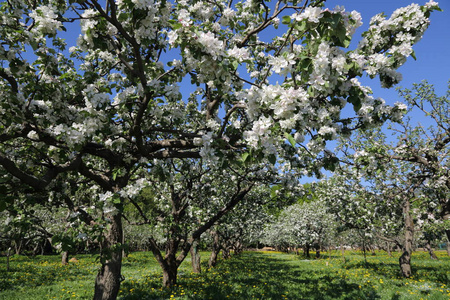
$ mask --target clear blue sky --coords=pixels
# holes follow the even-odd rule
[[[437,0],[443,12],[436,11],[431,14],[431,23],[424,36],[414,47],[417,60],[410,58],[399,70],[403,75],[403,81],[398,85],[409,89],[413,83],[417,83],[425,79],[435,86],[438,95],[443,95],[447,90],[447,83],[450,78],[450,0]],[[412,3],[416,3],[423,6],[429,0],[327,0],[325,6],[331,8],[337,5],[343,5],[347,11],[355,10],[361,13],[363,20],[363,24],[354,35],[354,40],[359,40],[360,34],[368,28],[371,16],[383,12],[389,16],[397,8],[406,6]],[[394,88],[386,89],[380,87],[378,79],[371,80],[370,78],[366,77],[361,80],[366,85],[371,86],[374,92],[374,96],[384,98],[389,104],[401,100]]]

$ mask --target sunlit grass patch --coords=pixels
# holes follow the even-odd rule
[[[203,274],[193,274],[189,258],[180,267],[177,285],[171,289],[161,289],[162,273],[152,254],[147,252],[133,253],[123,259],[123,272],[124,277],[119,294],[119,299],[127,300],[160,299],[321,299],[425,299],[433,300],[450,299],[450,259],[446,254],[438,253],[440,259],[436,261],[430,260],[426,253],[414,253],[413,258],[413,276],[409,279],[404,279],[399,275],[398,260],[400,253],[395,253],[390,257],[382,252],[377,252],[375,256],[367,255],[365,260],[362,253],[355,251],[346,253],[345,263],[338,251],[323,254],[322,258],[308,260],[301,256],[270,251],[266,252],[246,252],[229,260],[221,260],[217,267],[209,269],[206,264],[209,254],[205,252],[201,253]],[[22,300],[33,299],[91,299],[93,294],[93,284],[99,265],[94,256],[86,255],[77,255],[78,261],[62,267],[59,256],[40,256],[35,258],[19,257],[11,257],[11,272],[6,272],[5,258],[0,258],[0,299]]]

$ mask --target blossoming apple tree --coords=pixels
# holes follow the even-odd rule
[[[334,217],[327,212],[326,203],[321,199],[314,199],[309,202],[302,202],[296,203],[285,208],[280,213],[275,219],[268,223],[264,231],[264,241],[269,245],[277,246],[282,249],[303,247],[305,256],[309,258],[311,249],[315,248],[319,256],[321,247],[335,234]]]
[[[415,4],[397,10],[388,18],[382,14],[375,16],[356,49],[348,50],[355,29],[362,24],[359,13],[345,11],[344,7],[326,8],[325,1],[278,1],[270,4],[263,1],[215,2],[200,1],[46,0],[10,0],[0,3],[0,113],[0,172],[12,187],[20,183],[28,186],[27,193],[51,191],[56,199],[78,187],[62,188],[66,176],[78,178],[92,196],[92,202],[103,209],[102,265],[97,275],[94,299],[116,299],[121,279],[122,207],[147,184],[142,175],[160,160],[171,158],[202,159],[208,166],[220,168],[226,161],[240,159],[248,161],[268,160],[273,163],[286,156],[289,167],[309,166],[315,158],[322,158],[323,166],[331,168],[335,162],[333,156],[324,152],[326,141],[348,134],[355,128],[376,126],[401,112],[402,107],[386,105],[383,100],[373,97],[369,88],[361,85],[357,78],[366,74],[373,77],[378,75],[384,86],[389,87],[399,82],[402,76],[396,71],[413,53],[412,46],[421,38],[429,24],[430,13],[439,8],[433,0],[422,6]],[[354,107],[354,116],[343,116],[340,112],[349,103]],[[70,44],[67,31],[79,35],[76,43]],[[4,196],[14,192],[12,188],[4,191]],[[13,198],[4,197],[12,204]]]
[[[417,115],[420,111],[423,115],[420,123],[415,122],[407,114],[401,123],[388,124],[393,137],[389,137],[378,128],[361,134],[355,139],[343,141],[342,146],[352,170],[348,169],[344,176],[353,178],[352,186],[358,186],[361,191],[368,190],[372,196],[367,198],[377,197],[375,201],[364,200],[364,205],[353,205],[355,209],[342,209],[346,204],[339,200],[330,202],[338,206],[337,213],[347,218],[363,207],[368,209],[359,212],[366,217],[357,219],[360,223],[363,218],[370,218],[372,224],[376,226],[375,220],[384,214],[381,225],[395,224],[390,219],[402,219],[405,235],[402,244],[404,252],[400,260],[400,264],[403,275],[408,278],[411,274],[410,262],[414,232],[420,228],[427,231],[434,227],[437,233],[443,229],[448,232],[449,159],[450,131],[448,115],[449,107],[448,95],[439,97],[435,93],[432,86],[425,82],[414,85],[414,93],[408,89],[400,90],[400,94],[409,106],[408,112],[415,110]],[[353,189],[348,185],[348,190],[354,193],[347,196],[354,201],[358,189]],[[435,224],[443,223],[439,226],[427,226],[428,221]],[[429,122],[429,126],[421,125],[422,121]],[[441,220],[436,222],[436,216],[441,216]],[[362,178],[365,183],[359,184]],[[415,225],[415,219],[420,223]]]
[[[269,198],[261,192],[257,193],[262,182],[266,181],[275,183],[281,181],[275,167],[271,163],[261,164],[255,164],[245,167],[241,161],[231,162],[231,166],[218,169],[204,168],[201,159],[199,163],[189,160],[167,159],[159,162],[147,173],[145,178],[151,183],[151,198],[139,197],[130,200],[135,212],[134,217],[130,218],[127,210],[124,210],[124,217],[129,224],[141,225],[160,228],[164,236],[165,253],[161,252],[156,236],[149,234],[147,238],[150,248],[163,271],[163,286],[167,287],[176,284],[178,268],[189,253],[192,245],[198,243],[202,234],[208,230],[219,221],[223,222],[224,216],[228,215],[236,206],[241,207],[247,202],[246,207],[260,204],[259,198]],[[245,223],[245,213],[238,213],[238,218],[234,218],[235,223]],[[237,224],[234,226],[239,227],[244,225]],[[237,212],[245,211],[241,208]],[[146,230],[144,226],[141,230]],[[232,225],[227,229],[231,229]]]

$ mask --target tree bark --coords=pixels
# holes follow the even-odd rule
[[[241,244],[240,240],[238,243],[237,241],[237,246],[235,250],[235,255],[239,255],[240,254],[244,251],[244,246],[242,242]]]
[[[21,249],[23,244],[22,240],[16,241],[18,240],[14,240],[14,245],[15,253],[16,255],[20,255]]]
[[[211,255],[208,264],[210,268],[216,266],[217,262],[217,259],[220,251],[219,236],[216,230],[212,232],[213,240],[212,250]]]
[[[95,285],[94,300],[116,300],[120,287],[120,283],[122,279],[121,273],[122,259],[122,248],[117,246],[122,242],[123,231],[122,228],[122,217],[120,213],[118,213],[112,216],[109,216],[111,222],[108,226],[107,232],[105,234],[105,240],[104,247],[102,247],[101,260],[102,264],[95,281]]]
[[[450,230],[445,230],[445,231],[447,238],[447,255],[450,256]],[[449,214],[449,218],[450,220],[450,216]]]
[[[411,261],[412,247],[414,230],[414,226],[412,217],[410,213],[410,203],[409,199],[405,201],[403,209],[405,221],[405,239],[403,253],[399,259],[399,263],[401,271],[403,277],[408,278],[411,276]]]
[[[228,247],[223,247],[222,249],[222,253],[223,259],[229,259],[231,257],[230,250]]]
[[[61,255],[61,261],[62,265],[67,265],[69,262],[69,252],[67,251],[63,251]]]
[[[7,259],[6,270],[8,273],[10,270],[10,254],[11,248],[10,246],[7,250],[6,257],[7,255]]]
[[[170,255],[169,257],[166,257],[165,262],[162,267],[163,271],[163,287],[168,288],[170,288],[177,284],[177,277],[178,265],[176,259],[174,255]]]
[[[167,244],[165,256],[163,256],[156,242],[153,238],[150,238],[149,241],[150,248],[161,268],[163,273],[163,280],[162,284],[163,288],[169,288],[175,285],[177,281],[177,276],[178,268],[184,258],[178,260],[176,257],[176,252],[178,248],[178,243],[175,239],[169,240]]]
[[[305,244],[304,251],[304,253],[305,257],[309,259],[310,257],[310,246],[309,244]]]
[[[192,266],[194,274],[195,273],[201,273],[201,259],[200,254],[198,250],[198,242],[197,240],[193,242],[193,243],[190,250]]]
[[[447,255],[450,256],[450,238],[447,242]]]
[[[316,257],[315,255],[316,259],[319,259],[320,258],[321,246],[319,241],[316,241],[315,243]]]
[[[438,259],[434,252],[432,247],[431,246],[431,242],[428,240],[427,240],[425,245],[424,250],[428,252],[430,256],[431,259],[436,260]]]

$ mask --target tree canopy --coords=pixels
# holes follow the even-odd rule
[[[355,49],[348,49],[355,30],[362,24],[359,12],[347,12],[343,7],[327,8],[325,1],[241,1],[234,3],[226,1],[112,1],[11,0],[0,3],[0,113],[0,167],[4,204],[1,209],[13,204],[17,194],[40,194],[33,201],[47,205],[49,200],[76,208],[83,217],[91,206],[101,211],[103,228],[101,268],[96,278],[95,299],[115,299],[120,285],[123,207],[150,183],[145,177],[148,172],[164,173],[162,160],[192,159],[211,169],[237,168],[261,164],[258,172],[279,172],[289,177],[318,174],[323,167],[333,170],[338,160],[326,148],[326,142],[349,134],[356,129],[378,126],[388,119],[398,119],[405,108],[403,104],[389,105],[382,99],[373,96],[369,87],[361,85],[358,78],[365,75],[379,77],[384,87],[391,87],[401,81],[401,74],[396,71],[414,53],[412,47],[421,38],[429,24],[430,12],[440,9],[433,0],[422,6],[415,4],[396,10],[390,17],[380,14],[375,16]],[[80,33],[75,45],[67,43],[67,31]],[[90,196],[83,205],[75,206],[81,192]],[[354,112],[348,115],[341,112],[349,104]],[[242,189],[241,199],[250,189],[250,185]],[[288,178],[282,182],[294,182]]]

